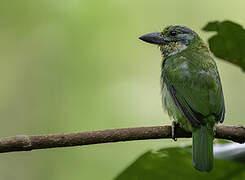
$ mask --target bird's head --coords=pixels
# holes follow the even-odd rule
[[[180,52],[185,49],[194,42],[196,41],[194,40],[200,39],[198,35],[192,30],[186,27],[182,26],[176,26],[168,26],[161,31],[162,32],[149,33],[144,35],[138,38],[148,43],[154,44],[159,46],[163,57],[166,57],[177,53]]]

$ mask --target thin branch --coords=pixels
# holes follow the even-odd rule
[[[157,126],[153,127],[149,127],[127,128],[117,129],[96,131],[68,133],[31,136],[23,135],[1,138],[0,141],[0,153],[18,151],[29,151],[37,149],[42,149],[60,147],[78,146],[104,143],[126,141],[138,140],[157,139],[164,139],[171,138],[171,126]],[[241,143],[245,143],[245,127],[241,126],[216,126],[216,133],[215,137],[217,138],[231,140],[235,142]],[[175,133],[176,138],[187,138],[191,137],[191,134],[176,126]]]

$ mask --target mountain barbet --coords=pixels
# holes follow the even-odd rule
[[[215,61],[213,59],[207,46],[197,33],[187,27],[181,26],[168,26],[160,32],[146,34],[140,37],[140,39],[146,42],[157,45],[160,49],[162,57],[161,74],[162,98],[164,108],[168,111],[169,116],[173,118],[174,122],[187,131],[192,132],[192,161],[193,165],[197,170],[207,172],[212,170],[213,166],[213,150],[214,128],[216,123],[224,121],[225,113],[225,108],[221,82]],[[172,134],[174,139],[174,127],[173,125]]]

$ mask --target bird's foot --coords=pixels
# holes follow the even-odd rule
[[[175,127],[178,126],[177,122],[176,121],[172,121],[172,139],[175,141],[177,141],[177,138],[175,138]]]
[[[218,127],[214,126],[214,131],[213,129],[214,136],[212,137],[215,137],[216,136],[217,128]]]

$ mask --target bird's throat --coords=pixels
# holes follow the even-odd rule
[[[173,55],[181,52],[187,48],[187,45],[179,42],[173,42],[160,46],[160,50],[162,54],[163,59],[164,59],[169,56],[172,56]]]

